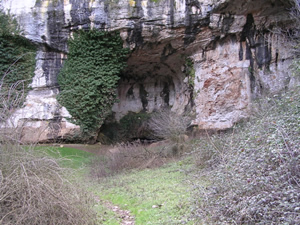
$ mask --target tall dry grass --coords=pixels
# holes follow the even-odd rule
[[[88,195],[84,189],[73,180],[69,178],[73,172],[70,169],[62,168],[59,164],[58,160],[37,153],[32,149],[24,148],[18,144],[6,143],[0,143],[0,224],[9,224],[13,225],[26,224],[80,224],[94,224],[96,217],[92,210],[93,202],[92,197]]]
[[[92,208],[94,204],[93,199],[80,184],[76,181],[73,170],[61,167],[59,163],[62,159],[54,159],[44,153],[35,151],[33,147],[21,145],[20,138],[21,127],[14,128],[10,120],[13,113],[24,99],[24,92],[17,87],[23,83],[21,81],[9,87],[5,85],[2,77],[0,84],[0,120],[1,124],[0,141],[0,224],[11,225],[27,225],[56,224],[73,225],[96,224],[96,216]]]

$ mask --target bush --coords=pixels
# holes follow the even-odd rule
[[[1,143],[0,148],[0,224],[14,225],[25,224],[37,225],[42,224],[68,224],[72,225],[76,224],[80,225],[85,224],[94,224],[96,217],[91,208],[93,205],[93,199],[86,194],[83,189],[70,180],[71,171],[60,167],[57,160],[45,156],[39,155],[34,151],[30,149],[24,149],[20,146],[15,144],[5,144]],[[65,178],[68,173],[68,179]]]
[[[218,149],[209,158],[213,162],[218,162],[214,165],[209,162],[209,170],[204,163],[197,174],[200,179],[208,179],[208,185],[198,185],[193,179],[195,191],[194,218],[206,224],[300,224],[300,153],[299,149],[300,143],[300,96],[299,87],[291,92],[263,100],[258,102],[255,116],[234,129],[232,135],[215,135],[207,142],[207,146],[200,146],[196,149],[203,155],[203,148]]]
[[[165,146],[158,147],[154,147],[148,146],[144,144],[139,141],[128,143],[121,143],[112,148],[106,156],[102,156],[94,157],[91,164],[91,176],[94,178],[98,178],[110,176],[134,169],[139,169],[154,168],[160,166],[169,161],[173,159],[173,155],[169,154],[166,154],[166,150],[167,150]]]
[[[149,128],[158,139],[169,139],[175,142],[180,142],[183,138],[182,136],[187,133],[187,129],[191,123],[192,118],[190,113],[178,114],[180,113],[173,112],[169,109],[165,109],[158,112],[154,113],[148,123]]]

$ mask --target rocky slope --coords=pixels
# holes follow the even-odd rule
[[[68,51],[67,41],[73,30],[93,28],[111,30],[119,30],[124,41],[124,47],[129,47],[132,51],[128,60],[128,67],[122,76],[118,89],[119,102],[114,105],[113,112],[117,121],[129,112],[150,112],[168,105],[175,111],[182,112],[191,106],[196,112],[196,118],[193,123],[203,129],[224,129],[232,127],[234,123],[247,116],[251,105],[251,100],[258,96],[283,90],[293,85],[297,82],[291,74],[289,68],[293,55],[287,40],[277,28],[293,28],[293,23],[288,11],[290,6],[286,0],[128,0],[2,0],[2,6],[16,15],[27,37],[39,45],[35,75],[32,85],[33,89],[29,94],[25,107],[17,111],[13,116],[11,126],[19,126],[23,124],[23,141],[42,141],[65,137],[78,128],[64,119],[69,113],[57,103],[55,97],[59,91],[56,78]]]

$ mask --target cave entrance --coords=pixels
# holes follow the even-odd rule
[[[115,142],[139,139],[151,139],[151,135],[147,129],[146,123],[153,112],[166,108],[170,108],[171,110],[179,113],[183,113],[187,106],[191,104],[191,94],[190,77],[187,71],[187,57],[181,52],[174,50],[170,43],[165,45],[161,44],[152,49],[153,45],[145,46],[132,52],[128,60],[128,66],[122,75],[118,85],[117,95],[119,101],[113,105],[112,111],[112,115],[106,120],[101,129],[101,139],[104,135]]]

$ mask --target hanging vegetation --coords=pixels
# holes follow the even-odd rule
[[[6,14],[2,11],[0,11],[0,90],[1,98],[0,107],[3,109],[9,110],[20,107],[23,103],[26,97],[26,95],[30,89],[29,85],[31,82],[34,74],[35,62],[35,58],[36,48],[29,40],[22,36],[22,33],[16,21],[10,14]]]
[[[122,47],[122,39],[118,33],[112,33],[94,30],[80,31],[74,34],[74,37],[70,39],[68,44],[69,48],[68,58],[65,63],[58,77],[58,82],[61,89],[58,100],[61,105],[65,106],[71,115],[70,121],[80,126],[83,133],[88,136],[93,136],[100,127],[110,110],[116,99],[116,91],[117,83],[119,79],[119,75],[126,64],[125,61],[128,51],[129,50]]]

